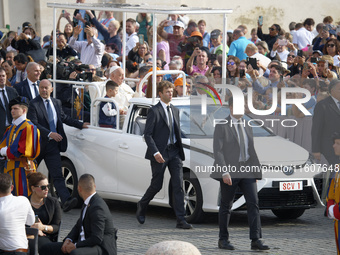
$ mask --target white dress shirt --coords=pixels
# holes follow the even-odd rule
[[[19,70],[17,70],[16,73],[16,83],[17,83],[21,82],[27,78],[27,74],[26,70],[23,72]]]
[[[175,122],[171,108],[171,106],[170,109],[170,113],[172,116],[171,115],[173,127],[173,141],[175,144],[177,140],[176,139],[174,126],[174,122]],[[167,120],[170,120],[169,119],[168,113],[167,106],[164,102],[160,100],[160,102],[165,112],[165,113]],[[168,143],[169,145],[170,143],[170,138],[169,136]],[[168,125],[169,125],[169,121],[168,121]],[[168,105],[170,106],[170,104]]]
[[[126,54],[128,54],[130,50],[134,48],[135,47],[137,42],[139,42],[139,39],[136,32],[132,34],[129,36],[130,35],[126,34]]]
[[[37,84],[35,86],[36,86],[38,93],[39,91],[37,80],[36,82],[32,82],[28,77],[27,80],[27,81],[29,85],[30,91],[32,96],[32,100],[33,99],[40,94],[36,94],[35,91],[34,86],[33,84]]]
[[[26,197],[20,196],[16,197],[11,194],[0,198],[0,249],[9,251],[19,249],[28,249],[28,242],[25,229],[25,224],[31,226],[35,221],[35,216],[29,201]]]
[[[334,101],[336,105],[339,109],[340,111],[340,101],[335,98],[332,96],[331,96]]]
[[[88,206],[89,208],[89,203],[91,199],[96,193],[95,191],[94,193],[87,198],[84,202],[84,203],[86,206],[83,211],[82,216],[82,220],[84,219],[86,212]],[[81,226],[81,231],[80,235],[81,241],[84,241],[85,239],[85,234],[83,226]]]
[[[101,66],[101,60],[104,53],[105,48],[104,44],[100,42],[97,38],[93,37],[92,38],[92,43],[90,44],[89,45],[87,41],[76,41],[77,39],[76,38],[72,36],[69,42],[69,46],[80,53],[81,53],[81,55],[80,59],[82,63],[87,65],[91,64],[95,66],[97,68]]]
[[[246,162],[250,157],[250,156],[248,152],[248,139],[247,135],[245,131],[245,125],[247,124],[245,120],[243,119],[241,119],[241,120],[243,124],[239,124],[237,123],[239,120],[235,118],[231,115],[230,114],[232,125],[235,129],[237,134],[239,143],[240,143],[240,138],[237,126],[235,125],[238,125],[241,129],[243,134],[245,145],[245,152]],[[240,153],[239,161],[241,161],[241,155]]]
[[[57,127],[57,114],[53,103],[51,99],[52,98],[44,99],[42,97],[42,101],[43,100],[46,111],[48,114],[47,107],[47,100],[49,100],[51,109],[52,109],[54,122],[55,123],[55,127]]]
[[[298,49],[300,49],[300,50],[306,47],[308,46],[306,45],[312,45],[312,42],[314,38],[315,37],[313,33],[309,31],[304,27],[301,27],[294,35],[293,40],[293,44],[294,44],[298,45]]]

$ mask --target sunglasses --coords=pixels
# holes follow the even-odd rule
[[[288,55],[288,57],[296,58],[295,57],[295,55]]]
[[[42,190],[50,189],[50,184],[46,185],[36,186],[33,187],[38,187]]]
[[[234,62],[227,62],[228,65],[234,65],[236,63]]]
[[[274,31],[276,29],[271,27],[269,29],[270,31]]]
[[[335,47],[335,44],[328,44],[327,47]]]

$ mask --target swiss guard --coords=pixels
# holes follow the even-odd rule
[[[36,165],[33,159],[37,158],[40,152],[40,132],[36,126],[29,120],[26,117],[29,101],[27,98],[19,96],[9,102],[9,106],[13,119],[12,124],[7,129],[0,143],[0,153],[2,157],[6,157],[6,162],[4,172],[10,174],[13,179],[14,188],[12,194],[17,196],[21,195],[26,197],[30,195],[27,178],[26,177],[29,172],[36,171]]]

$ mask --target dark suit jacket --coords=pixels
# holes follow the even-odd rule
[[[40,131],[40,141],[42,151],[49,141],[48,133],[49,135],[50,131],[51,133],[48,118],[46,108],[43,100],[40,95],[36,97],[36,98],[30,101],[27,117],[29,119],[37,126]],[[77,128],[82,129],[83,123],[77,120],[73,119],[65,114],[62,109],[60,100],[53,98],[49,98],[51,99],[57,114],[57,123],[56,128],[58,133],[63,137],[62,141],[58,143],[59,149],[61,152],[65,152],[67,148],[67,138],[63,128],[63,123]]]
[[[227,116],[228,124],[217,124],[215,127],[214,133],[213,148],[215,161],[214,162],[214,166],[226,167],[231,166],[235,166],[238,171],[240,169],[239,158],[240,153],[240,149],[238,137],[234,126],[230,126],[231,117]],[[258,166],[258,171],[244,173],[238,172],[234,173],[230,172],[231,178],[242,178],[249,177],[258,179],[262,179],[262,173],[257,155],[255,151],[254,145],[252,128],[247,125],[246,124],[245,129],[248,139],[248,153],[250,157],[248,161],[248,166]],[[211,177],[219,181],[222,177],[223,171],[216,171],[211,173]]]
[[[19,95],[25,97],[29,99],[30,102],[33,99],[32,96],[29,85],[27,79],[25,79],[25,80],[21,82],[14,85],[14,87],[17,91]],[[38,82],[39,84],[39,81]]]
[[[147,159],[155,161],[154,154],[158,151],[163,155],[167,145],[170,133],[170,131],[167,118],[163,108],[160,102],[149,109],[144,133],[145,140],[148,146],[145,157]],[[176,138],[176,144],[179,149],[180,158],[183,160],[185,159],[181,138],[179,114],[179,110],[171,104],[170,106],[173,114],[174,120],[174,131]]]
[[[57,241],[60,223],[61,223],[61,209],[59,201],[54,197],[49,196],[45,198],[44,199],[44,206],[47,212],[49,218],[48,222],[41,222],[45,225],[50,225],[53,227],[53,231],[51,234],[47,234],[50,239],[56,241]],[[29,200],[31,200],[30,197],[31,197],[30,195]]]
[[[91,247],[97,245],[101,247],[104,255],[113,255],[117,254],[116,241],[116,230],[113,225],[112,216],[107,205],[101,197],[97,193],[91,198],[88,206],[83,221],[81,217],[78,220],[76,224],[66,238],[70,238],[74,243],[77,243],[76,248],[86,247]],[[85,241],[80,241],[81,226],[83,226],[85,234]]]
[[[330,164],[334,164],[338,163],[339,157],[334,154],[332,135],[336,132],[340,132],[340,111],[336,104],[331,96],[317,103],[315,107],[314,112],[312,126],[312,152],[321,152],[326,158]]]
[[[6,112],[11,110],[9,109],[5,109],[0,99],[0,140],[1,140],[6,130]],[[5,89],[8,97],[8,102],[17,97],[18,95],[17,91],[13,88],[6,86],[5,85]],[[10,116],[9,123],[10,125],[12,121],[12,117],[11,118]],[[9,115],[11,116],[11,114]]]

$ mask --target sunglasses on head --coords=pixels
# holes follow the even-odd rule
[[[335,47],[335,44],[328,44],[327,47]]]
[[[228,65],[234,65],[236,63],[234,62],[227,62]]]
[[[33,187],[38,187],[42,190],[46,190],[47,188],[50,189],[50,184],[46,185],[35,186]]]

